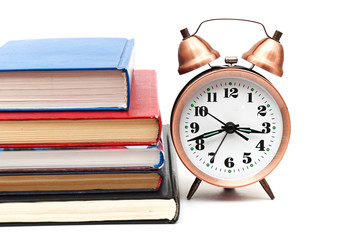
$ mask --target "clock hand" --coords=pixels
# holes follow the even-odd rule
[[[239,129],[235,128],[239,126],[238,124],[236,125],[230,122],[226,123],[225,123],[210,113],[208,111],[208,115],[209,115],[215,119],[216,120],[223,124],[225,126],[230,128],[232,125],[233,130],[228,130],[226,127],[226,131],[232,131],[228,133],[230,133],[234,132],[241,137],[247,141],[249,140],[248,138],[236,130],[240,130]]]
[[[239,132],[240,131],[235,130],[234,133],[235,133],[247,141],[250,139]]]
[[[217,153],[225,139],[228,134],[226,131],[225,135],[219,145],[215,152],[210,160],[210,163],[214,163],[214,160]]]
[[[216,135],[225,131],[227,130],[224,129],[220,129],[216,130],[204,133],[200,135],[195,137],[188,140],[186,141],[190,142],[188,141],[193,141],[199,139],[206,138]]]
[[[249,128],[242,127],[238,127],[236,130],[249,134],[250,133],[258,133],[263,134],[264,132],[256,130]]]
[[[231,122],[227,122],[224,127],[223,125],[222,128],[225,128],[228,134],[229,133],[235,133],[247,141],[250,139],[248,138],[242,134],[237,130],[239,126],[238,124],[235,124]]]
[[[230,122],[227,123],[225,123],[223,127],[222,125],[222,129],[220,129],[204,133],[191,139],[187,140],[188,142],[191,141],[198,140],[196,139],[208,138],[215,135],[219,134],[223,132],[231,133],[235,133],[247,141],[250,139],[239,132],[238,126],[240,125],[236,125]],[[240,131],[245,130],[246,133],[250,133],[248,129],[246,128],[240,128],[243,130],[240,130]]]
[[[208,112],[208,116],[209,115],[214,118],[214,119],[218,121],[224,125],[226,126],[226,123],[217,118],[213,115]]]

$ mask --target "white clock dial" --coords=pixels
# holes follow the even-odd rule
[[[199,170],[208,175],[218,179],[227,180],[240,179],[255,175],[264,169],[272,160],[275,156],[280,146],[283,132],[283,122],[280,108],[274,99],[265,88],[254,82],[241,77],[224,77],[209,82],[194,92],[188,99],[181,113],[179,126],[180,132],[180,139],[184,152],[190,160]]]

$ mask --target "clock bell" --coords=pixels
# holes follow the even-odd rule
[[[194,34],[191,36],[187,28],[181,30],[181,32],[183,39],[179,46],[178,53],[179,68],[178,69],[179,74],[184,74],[210,63],[220,57],[219,52],[211,47],[209,43],[202,38],[196,35],[196,34],[203,23],[210,21],[223,20],[228,20],[252,22],[253,23],[260,24],[263,28],[267,37],[257,42],[249,51],[245,52],[242,56],[243,59],[255,65],[280,77],[284,74],[282,69],[284,58],[284,52],[280,40],[282,34],[280,31],[276,31],[272,37],[269,36],[263,24],[258,22],[242,19],[221,18],[217,19],[210,19],[202,22]]]

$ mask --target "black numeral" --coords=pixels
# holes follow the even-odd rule
[[[215,158],[214,160],[215,156],[215,152],[210,152],[209,151],[208,156],[212,156],[211,160],[210,158],[210,163],[214,163]]]
[[[234,167],[235,163],[233,161],[234,159],[230,157],[229,157],[225,159],[224,163],[227,168],[231,168]]]
[[[237,98],[238,96],[238,89],[236,88],[231,88],[229,91],[229,88],[224,88],[225,92],[225,98],[234,97],[232,98]]]
[[[207,116],[208,112],[208,108],[205,106],[200,106],[202,107],[196,106],[195,109],[195,116],[199,116],[203,117]]]
[[[193,122],[190,124],[191,130],[192,133],[197,133],[199,130],[199,124],[195,122]]]
[[[208,98],[207,102],[217,102],[217,93],[215,92],[208,92],[207,94]]]
[[[248,93],[248,103],[252,103],[253,101],[252,97],[252,93]]]
[[[204,144],[204,140],[202,139],[198,139],[194,142],[196,142],[196,147],[195,145],[196,150],[203,150],[205,148]]]
[[[260,140],[258,144],[257,143],[256,148],[260,149],[258,150],[261,151],[265,151],[264,142],[264,140]]]
[[[272,130],[270,128],[271,124],[269,122],[265,122],[261,125],[265,128],[261,131],[264,133],[268,133]]]
[[[257,115],[264,116],[266,116],[266,112],[267,114],[266,110],[266,106],[262,105],[261,104],[258,108],[259,111],[258,111]]]
[[[244,160],[243,158],[243,163],[247,164],[251,163],[252,160],[250,156],[251,154],[252,153],[247,153],[245,152],[243,156]]]

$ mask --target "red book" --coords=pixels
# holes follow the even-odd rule
[[[23,147],[66,146],[117,145],[149,145],[156,144],[160,138],[161,126],[162,126],[157,93],[157,83],[156,72],[153,70],[135,70],[131,86],[131,90],[130,107],[128,111],[76,111],[42,112],[0,112],[0,147]]]

